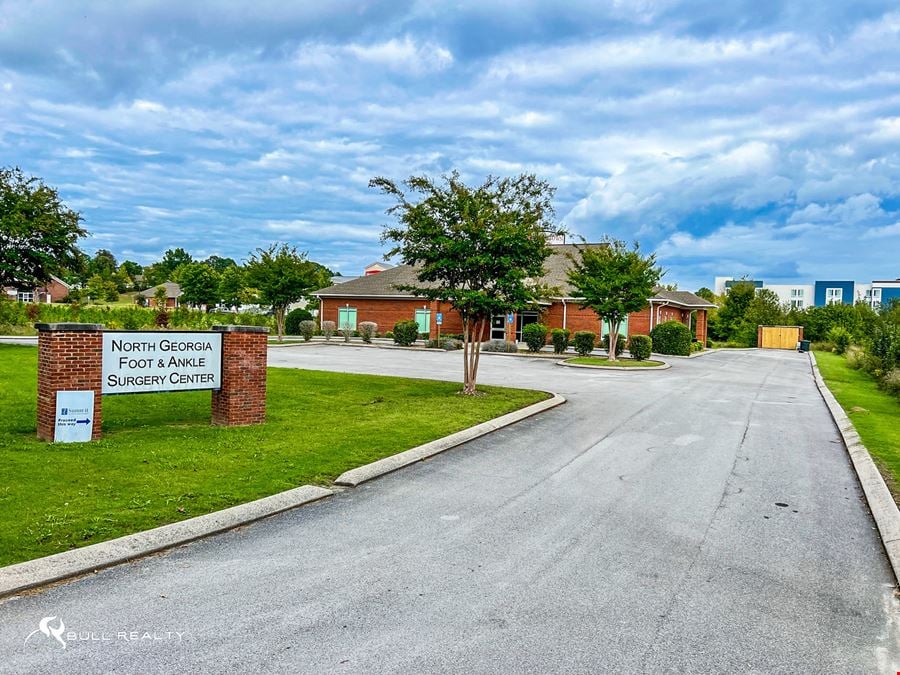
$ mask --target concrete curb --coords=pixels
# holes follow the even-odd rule
[[[274,495],[204,515],[100,543],[5,567],[0,568],[0,599],[26,590],[95,571],[232,529],[332,495],[335,491],[320,487],[306,485]]]
[[[633,372],[656,371],[663,370],[671,368],[671,364],[665,363],[659,366],[633,367],[599,366],[570,363],[566,361],[558,361],[556,365],[574,368],[623,372]]]
[[[550,398],[445,437],[343,473],[335,481],[335,485],[354,487],[360,484],[418,462],[522,420],[565,403],[567,399],[559,394],[555,394]]]
[[[862,443],[851,421],[832,393],[828,388],[821,375],[813,353],[809,352],[811,366],[816,384],[834,420],[848,452],[879,532],[896,579],[900,581],[900,512],[885,482],[867,449]]]

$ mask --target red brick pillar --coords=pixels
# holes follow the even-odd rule
[[[697,340],[703,343],[704,347],[706,346],[707,336],[707,321],[708,317],[707,310],[704,309],[696,311],[696,334]]]
[[[212,392],[212,425],[234,426],[258,424],[265,422],[266,375],[268,328],[252,326],[214,326],[213,331],[223,332],[222,373],[222,388]]]
[[[37,435],[41,440],[54,441],[56,414],[56,395],[58,391],[82,390],[94,390],[94,403],[92,441],[101,438],[102,414],[101,388],[102,384],[102,324],[58,323],[39,323],[34,326],[38,331],[38,349]]]

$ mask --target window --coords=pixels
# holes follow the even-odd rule
[[[790,295],[790,305],[792,309],[803,309],[805,304],[804,299],[804,289],[800,288],[792,288]]]
[[[826,305],[837,304],[842,304],[842,288],[826,288]]]
[[[871,293],[871,306],[876,307],[880,305],[882,296],[882,288],[874,288],[868,293]]]
[[[34,303],[34,292],[19,292],[17,295],[17,301],[25,303]]]
[[[350,330],[356,330],[357,326],[357,309],[352,307],[338,307],[338,322],[337,329],[341,330],[348,326]]]
[[[421,334],[430,334],[430,310],[426,309],[417,309],[415,312],[415,320],[418,325],[418,332]]]

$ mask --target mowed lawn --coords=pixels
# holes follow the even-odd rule
[[[862,440],[879,467],[896,501],[900,502],[900,400],[878,388],[874,380],[864,371],[851,368],[844,357],[828,352],[816,352],[815,357],[824,380],[854,425]]]
[[[327,484],[346,470],[388,456],[547,398],[542,392],[483,386],[484,397],[457,396],[461,386],[455,383],[275,368],[268,369],[267,423],[261,426],[237,428],[210,427],[210,391],[104,396],[103,440],[84,444],[48,444],[35,438],[36,347],[0,345],[0,565],[6,565],[105,540],[256,499],[305,484]]]

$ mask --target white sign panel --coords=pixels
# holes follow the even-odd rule
[[[102,394],[109,394],[209,389],[219,389],[221,385],[222,334],[213,332],[161,332],[104,332],[102,358]]]
[[[83,442],[89,442],[92,436],[94,404],[94,391],[88,390],[86,391],[57,391],[56,398],[56,409],[54,441],[62,443]]]

